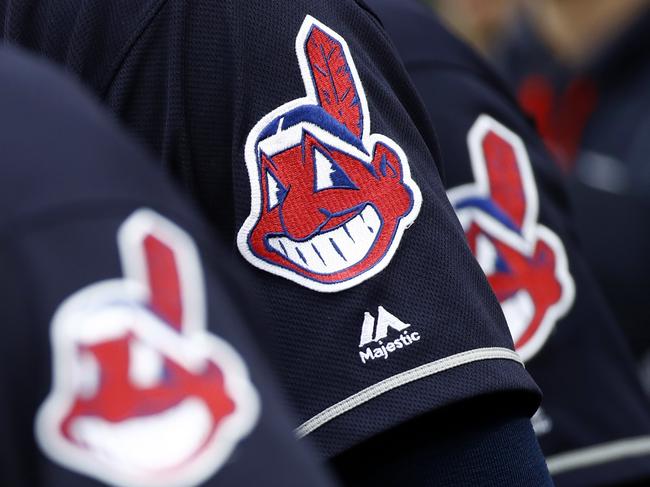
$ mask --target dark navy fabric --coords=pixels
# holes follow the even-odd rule
[[[410,486],[452,487],[461,486],[524,486],[549,487],[553,485],[528,417],[520,412],[516,401],[508,403],[495,396],[486,396],[477,400],[445,409],[434,415],[425,415],[358,445],[336,458],[334,464],[338,472],[342,472],[349,484],[356,487],[385,486],[389,487]],[[462,417],[463,428],[459,429],[458,419]],[[485,411],[491,411],[490,418],[486,419]],[[426,430],[432,434],[423,434]]]
[[[0,484],[4,486],[88,486],[106,485],[46,459],[36,444],[34,432],[35,413],[52,387],[52,347],[50,329],[53,313],[68,296],[98,282],[122,277],[116,234],[125,219],[141,207],[151,208],[191,233],[200,249],[208,298],[208,330],[232,345],[244,358],[254,386],[261,396],[262,412],[250,434],[241,440],[228,460],[211,479],[200,485],[273,485],[280,486],[331,485],[312,457],[308,445],[296,442],[291,432],[291,424],[265,362],[250,335],[250,324],[255,317],[246,298],[247,285],[242,269],[232,264],[230,254],[214,243],[214,238],[195,207],[187,201],[142,150],[70,80],[19,52],[4,48],[0,52],[0,145],[2,152],[0,203],[0,290],[0,314],[4,336],[0,343]]]
[[[471,350],[504,353],[513,346],[500,308],[464,242],[463,233],[448,202],[439,175],[437,145],[424,109],[378,21],[367,9],[350,0],[272,2],[151,0],[146,2],[80,0],[27,2],[5,1],[1,14],[4,37],[60,62],[82,79],[163,162],[200,204],[223,241],[231,244],[251,209],[251,186],[244,159],[245,140],[258,120],[285,103],[306,96],[296,54],[296,38],[308,13],[343,38],[348,47],[366,94],[373,134],[385,135],[401,147],[408,158],[412,178],[422,191],[422,209],[412,226],[406,230],[388,266],[376,276],[343,292],[321,293],[257,269],[249,293],[272,324],[264,343],[298,418],[325,455],[331,456],[415,416],[486,393],[520,391],[514,396],[532,412],[537,407],[537,389],[517,360],[481,359]],[[377,320],[379,306],[393,315],[420,339],[399,347],[390,336],[391,357],[363,361],[359,344],[366,313]],[[438,364],[457,364],[447,358],[467,352],[457,357],[468,364],[438,371]],[[344,401],[345,408],[328,409]]]
[[[567,314],[557,322],[555,329],[539,352],[528,361],[527,368],[543,390],[542,412],[538,417],[545,424],[539,431],[539,440],[549,462],[550,470],[559,485],[597,485],[644,479],[650,476],[648,437],[650,430],[650,408],[638,381],[628,347],[584,259],[576,239],[567,194],[560,170],[549,155],[531,123],[523,115],[506,85],[478,55],[443,28],[431,12],[413,2],[385,0],[369,0],[368,4],[377,12],[398,47],[406,67],[427,107],[439,140],[449,189],[474,181],[466,136],[480,114],[489,114],[522,138],[530,158],[539,196],[539,220],[561,238],[567,253],[570,271],[576,286],[575,300]],[[557,463],[564,454],[587,447],[606,446],[611,442],[628,440],[647,445],[621,460],[615,455],[581,466],[572,462],[568,468]]]
[[[650,173],[647,162],[649,143],[647,138],[650,67],[647,61],[647,53],[650,46],[650,12],[640,12],[631,25],[621,27],[623,32],[598,50],[579,67],[570,68],[557,61],[526,22],[508,39],[498,57],[499,67],[516,92],[522,104],[541,125],[552,123],[564,127],[563,131],[574,135],[567,141],[550,132],[546,138],[548,143],[561,148],[570,146],[567,163],[569,192],[575,211],[576,231],[580,238],[584,253],[620,323],[637,358],[646,364],[644,376],[650,392],[650,374],[647,367],[650,347],[650,309],[647,298],[650,287],[650,261],[648,254],[650,239],[647,222],[650,217]],[[568,95],[572,86],[582,86],[583,90]]]

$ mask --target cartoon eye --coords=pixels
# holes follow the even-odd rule
[[[132,340],[129,345],[129,376],[133,384],[144,389],[153,387],[159,383],[163,375],[164,369],[164,360],[161,354],[146,344],[138,340]]]
[[[476,243],[475,256],[480,266],[486,275],[489,276],[495,273],[496,269],[496,262],[498,254],[497,250],[492,242],[483,234],[477,236]]]
[[[509,267],[504,258],[489,238],[484,235],[479,235],[476,240],[476,259],[486,275],[489,276],[497,272],[506,273],[510,271]]]
[[[268,209],[269,211],[276,207],[284,198],[286,196],[287,190],[274,176],[271,172],[267,170],[266,173],[267,182],[268,204]]]
[[[319,150],[314,148],[314,157],[315,191],[319,191],[332,188],[345,188],[356,189],[356,187],[351,181],[347,175],[333,159]]]

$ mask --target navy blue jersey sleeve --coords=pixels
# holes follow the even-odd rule
[[[291,434],[291,424],[268,368],[250,337],[251,315],[246,310],[246,285],[240,269],[230,263],[231,256],[216,244],[197,212],[148,158],[75,84],[11,50],[0,50],[0,143],[3,153],[0,199],[0,319],[4,336],[0,343],[0,483],[4,486],[37,486],[148,485],[161,487],[179,485],[331,485],[310,454],[308,445],[300,445]]]
[[[516,355],[500,307],[465,242],[465,238],[447,198],[438,172],[437,146],[423,107],[377,19],[350,0],[278,2],[169,1],[150,2],[138,21],[127,20],[122,44],[114,49],[119,60],[96,68],[112,72],[92,76],[62,59],[85,80],[194,195],[223,240],[234,247],[255,276],[249,291],[271,322],[265,344],[298,418],[297,435],[314,438],[324,455],[332,456],[416,416],[485,394],[511,392],[532,413],[538,404],[538,391]],[[74,22],[81,22],[89,37],[65,41],[66,50],[84,58],[103,29],[115,3],[81,2]],[[21,4],[12,1],[15,23],[5,22],[12,38],[62,60],[56,46],[47,45],[48,31],[62,28],[45,20],[29,36],[20,26]],[[91,79],[109,79],[99,90]]]
[[[532,419],[551,471],[559,485],[588,485],[648,479],[650,446],[648,401],[640,388],[628,348],[583,258],[573,233],[567,195],[557,168],[534,129],[499,79],[477,55],[446,31],[431,14],[413,3],[385,0],[371,0],[370,5],[376,9],[402,53],[407,68],[426,105],[439,138],[447,178],[448,194],[458,215],[470,245],[501,304],[518,351],[545,395],[541,407]]]

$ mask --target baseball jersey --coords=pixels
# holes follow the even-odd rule
[[[332,457],[374,436],[421,415],[488,394],[522,405],[531,414],[538,408],[538,390],[516,354],[499,305],[471,252],[441,182],[437,145],[426,114],[380,24],[367,8],[352,0],[246,1],[30,1],[6,2],[1,14],[5,38],[41,52],[76,73],[156,154],[199,203],[222,240],[235,249],[254,277],[247,291],[269,322],[263,342],[297,417],[296,435],[313,438],[324,457]]]
[[[246,280],[229,255],[217,244],[195,209],[142,151],[72,81],[18,52],[4,48],[0,52],[0,146],[2,150],[0,205],[0,315],[3,333],[0,350],[0,484],[4,486],[152,486],[332,485],[306,448],[294,439],[289,417],[249,332],[253,316],[246,308]]]
[[[630,25],[622,26],[620,34],[600,48],[577,69],[569,69],[556,60],[526,22],[508,41],[497,59],[506,77],[516,91],[521,107],[534,117],[548,145],[559,155],[567,174],[569,192],[576,215],[575,228],[584,249],[584,253],[617,317],[640,364],[646,390],[650,392],[650,309],[648,302],[650,262],[646,252],[650,246],[650,232],[646,223],[650,217],[650,173],[647,162],[649,146],[646,134],[649,121],[646,108],[650,95],[647,87],[650,74],[646,56],[650,43],[650,12],[645,8]]]
[[[637,379],[629,350],[582,256],[574,236],[567,194],[559,171],[534,130],[499,77],[473,51],[446,31],[430,11],[414,2],[371,0],[367,3],[378,13],[401,53],[406,67],[426,104],[439,140],[447,179],[448,194],[465,231],[469,245],[484,270],[506,316],[515,345],[545,396],[533,421],[551,473],[558,485],[585,485],[618,484],[631,480],[647,480],[650,475],[650,408]]]

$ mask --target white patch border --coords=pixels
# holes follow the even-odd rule
[[[366,95],[347,42],[337,33],[310,15],[306,15],[296,39],[295,50],[307,96],[286,103],[270,112],[257,122],[249,134],[245,146],[245,159],[250,181],[251,193],[251,212],[242,225],[237,236],[237,245],[244,258],[255,267],[281,277],[285,278],[310,289],[321,292],[337,292],[352,288],[373,277],[385,269],[394,256],[406,230],[413,224],[419,214],[422,202],[422,197],[419,187],[411,177],[410,168],[407,156],[398,144],[384,135],[370,133],[371,120]],[[298,107],[306,105],[318,105],[318,100],[305,51],[307,36],[313,26],[320,28],[339,42],[343,49],[356,87],[364,120],[361,140],[368,154],[364,154],[360,151],[350,146],[350,153],[370,165],[373,146],[380,142],[386,145],[398,155],[402,164],[402,179],[413,195],[413,204],[410,212],[400,219],[391,243],[383,257],[370,269],[350,279],[334,283],[323,283],[302,276],[294,271],[268,262],[254,255],[248,245],[248,237],[261,216],[262,202],[259,180],[259,171],[255,149],[255,145],[261,133],[274,119]],[[282,142],[287,148],[295,145],[293,132],[302,131],[303,127],[307,129],[324,143],[341,146],[341,141],[310,123],[301,123],[291,129],[291,134]],[[282,150],[275,146],[271,152]]]
[[[259,396],[251,382],[245,363],[231,345],[207,330],[205,320],[204,286],[198,251],[192,239],[179,227],[152,210],[140,209],[133,213],[122,225],[118,233],[118,243],[125,267],[125,278],[107,280],[84,287],[66,299],[55,312],[50,330],[53,367],[52,385],[49,394],[37,412],[35,423],[35,437],[43,452],[55,462],[75,471],[115,486],[134,487],[177,487],[197,485],[214,475],[228,459],[239,442],[252,431],[258,420],[261,407]],[[72,374],[74,358],[74,343],[69,337],[72,329],[78,326],[80,314],[112,302],[146,303],[149,297],[148,287],[140,279],[146,270],[133,252],[132,243],[153,230],[160,239],[168,243],[175,253],[178,262],[183,298],[190,297],[190,301],[183,301],[184,310],[189,302],[195,307],[199,302],[204,308],[184,314],[183,334],[206,355],[219,366],[223,374],[225,390],[235,404],[235,411],[223,420],[206,448],[182,469],[154,478],[147,478],[124,472],[100,460],[93,454],[72,444],[62,436],[59,429],[61,420],[72,405],[75,392],[75,381]]]
[[[491,216],[477,209],[465,208],[456,211],[461,224],[466,231],[474,220],[489,234],[527,256],[532,256],[537,241],[541,240],[548,244],[554,252],[556,258],[555,275],[562,288],[561,298],[547,310],[536,333],[521,347],[516,350],[524,361],[528,361],[538,353],[549,337],[559,320],[569,312],[575,299],[575,283],[569,271],[568,257],[562,241],[552,230],[538,223],[539,205],[539,197],[528,153],[522,140],[518,135],[489,115],[481,113],[468,133],[467,139],[472,169],[475,181],[451,189],[446,193],[454,209],[459,201],[471,197],[489,198],[490,192],[486,163],[482,148],[482,142],[487,133],[492,131],[505,140],[513,147],[521,177],[527,204],[523,222],[521,235],[507,227]]]

